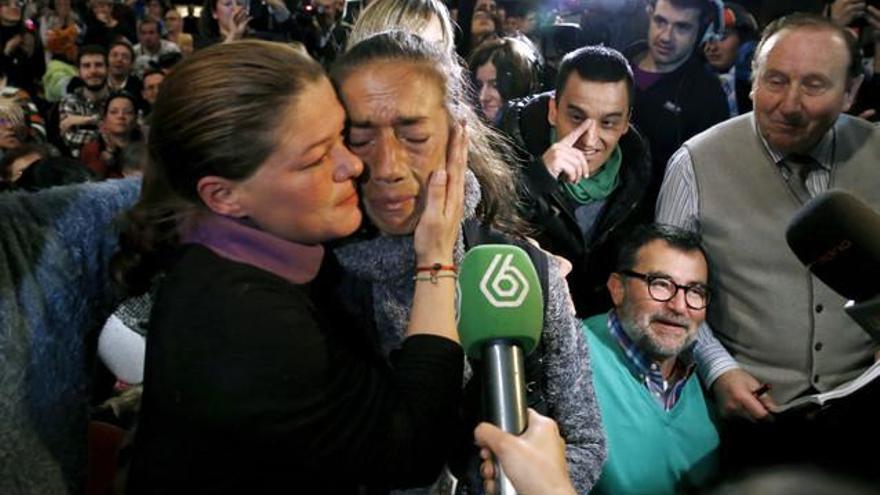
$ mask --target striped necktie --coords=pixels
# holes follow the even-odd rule
[[[802,203],[811,200],[811,195],[806,186],[806,182],[809,175],[812,171],[819,167],[819,163],[810,155],[803,155],[793,154],[787,156],[784,161],[789,173],[787,180],[789,187]]]

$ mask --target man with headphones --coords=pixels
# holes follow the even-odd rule
[[[703,44],[703,50],[709,66],[718,76],[726,96],[732,117],[751,111],[752,103],[749,96],[751,84],[751,63],[758,35],[758,26],[754,16],[738,3],[724,2],[724,30],[720,37],[708,41]]]
[[[647,39],[628,48],[624,53],[632,64],[636,86],[633,121],[638,128],[643,131],[650,145],[654,174],[650,192],[656,195],[669,157],[690,137],[729,117],[729,108],[718,78],[707,69],[699,47],[700,43],[717,35],[720,0],[648,0],[649,23]]]

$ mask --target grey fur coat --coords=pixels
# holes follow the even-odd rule
[[[55,188],[35,193],[10,193],[0,195],[0,398],[0,493],[7,495],[31,494],[47,495],[85,492],[89,386],[95,334],[117,301],[110,282],[108,263],[118,241],[113,219],[136,200],[141,184],[138,180],[120,180]]]

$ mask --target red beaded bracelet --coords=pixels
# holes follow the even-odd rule
[[[435,263],[430,266],[416,267],[416,274],[412,279],[416,281],[429,281],[433,284],[437,284],[438,278],[457,278],[457,267],[454,265],[444,265],[440,263]],[[419,273],[429,272],[428,276],[419,276]],[[447,274],[440,274],[440,272],[452,272]]]
[[[416,273],[426,272],[430,272],[435,273],[441,271],[448,271],[457,272],[457,267],[454,265],[443,265],[440,263],[435,263],[429,266],[416,267]]]

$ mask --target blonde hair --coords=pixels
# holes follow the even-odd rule
[[[14,97],[0,97],[0,118],[6,119],[12,126],[15,130],[20,130],[26,127],[26,123],[23,109],[21,107]]]
[[[437,18],[443,31],[444,51],[451,56],[455,53],[455,36],[454,27],[448,9],[441,0],[374,0],[361,12],[348,38],[347,49],[350,49],[359,42],[375,34],[394,29],[405,30],[417,35],[424,30],[433,18]]]

